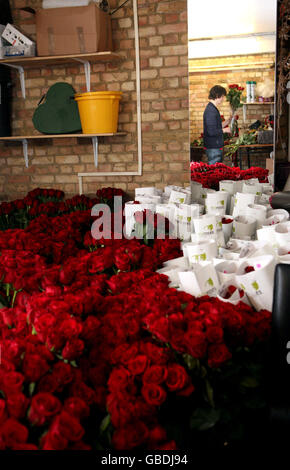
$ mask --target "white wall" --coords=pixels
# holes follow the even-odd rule
[[[267,52],[275,52],[276,8],[276,0],[188,0],[188,27],[189,49],[189,58],[200,57],[207,57]],[[232,39],[234,38],[226,39],[225,36],[235,36],[238,35],[248,35],[249,37]],[[204,40],[200,41],[195,39],[208,38],[215,38],[220,37],[222,39],[214,40]],[[265,36],[259,33],[267,33]]]

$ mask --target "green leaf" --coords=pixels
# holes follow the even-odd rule
[[[190,421],[190,425],[191,429],[199,430],[200,431],[204,431],[213,428],[217,423],[220,419],[220,414],[221,416],[220,410],[212,409],[208,409],[198,408],[193,414],[191,417]]]
[[[188,354],[183,354],[183,358],[185,363],[190,371],[198,367],[199,365],[199,360]]]
[[[259,386],[259,383],[255,377],[246,377],[241,381],[241,385],[244,387],[249,388],[255,388]]]
[[[207,397],[209,404],[213,407],[215,406],[213,396],[213,389],[209,381],[207,379],[206,381],[206,391]]]
[[[31,382],[29,385],[29,395],[32,396],[34,392],[36,385],[36,383],[35,382]]]
[[[106,430],[108,427],[110,423],[110,414],[109,414],[107,415],[106,415],[104,419],[102,421],[100,425],[100,433],[103,434]]]
[[[34,326],[32,326],[32,335],[37,335],[37,332]]]

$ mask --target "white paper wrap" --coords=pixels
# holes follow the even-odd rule
[[[238,268],[241,263],[239,262],[241,261],[225,261],[221,263],[220,263],[215,266],[215,268],[217,272],[219,280],[221,284],[225,282],[231,281],[235,282],[235,276]]]
[[[234,305],[238,305],[240,303],[238,302],[243,302],[247,304],[247,305],[251,305],[244,291],[243,292],[242,290],[243,294],[241,298],[239,291],[240,287],[238,285],[235,280],[231,281],[229,280],[221,285],[219,291],[218,289],[218,293],[217,298],[222,301],[226,303],[230,303]],[[236,290],[228,299],[224,298],[228,290],[229,285],[230,286],[234,286],[237,288]]]
[[[189,204],[190,204],[191,200],[191,196],[190,193],[181,191],[172,190],[170,194],[169,201],[170,203]]]
[[[207,214],[193,220],[195,232],[191,237],[193,242],[203,241],[210,239],[215,239],[218,246],[224,246],[225,244],[224,235],[222,229],[222,217],[217,215],[211,215]]]
[[[267,215],[267,210],[265,206],[257,204],[249,204],[246,209],[246,215],[249,216],[253,217],[257,222],[257,229],[262,228],[262,226],[265,222]]]
[[[270,255],[264,255],[266,256],[257,257],[249,259],[241,264],[237,271],[236,280],[238,284],[246,293],[251,303],[257,310],[266,309],[271,311],[273,298],[273,293],[274,275],[276,262],[274,257]],[[246,274],[244,271],[246,266],[253,266],[255,270]]]
[[[277,255],[277,259],[278,263],[289,264],[290,264],[290,243],[287,248],[287,246],[281,247],[278,248]]]
[[[283,209],[272,209],[272,208],[267,211],[267,218],[270,218],[276,215],[282,215],[285,217],[279,219],[280,222],[285,222],[289,220],[289,215],[288,211],[287,211]]]
[[[194,181],[191,181],[191,203],[196,203],[200,199],[201,195],[202,184]]]
[[[162,192],[163,191],[159,191],[157,188],[153,187],[142,187],[138,188],[135,188],[135,198],[138,196],[160,196]]]
[[[243,193],[237,192],[234,198],[233,216],[236,217],[239,215],[243,215],[245,212],[249,204],[254,204],[255,202],[255,194]]]
[[[250,237],[250,238],[254,236],[256,231],[256,219],[253,217],[240,215],[233,219],[233,232],[236,238],[245,237]]]
[[[205,206],[206,212],[209,214],[220,215],[225,215],[227,207],[229,195],[227,192],[223,191],[217,191],[214,193],[208,193],[205,202]]]
[[[222,228],[225,240],[225,243],[227,243],[229,239],[232,235],[233,222],[233,217],[229,215],[225,215],[224,218],[226,219],[230,219],[232,222],[230,223],[224,224],[226,223],[222,223]]]
[[[207,241],[201,241],[197,243],[190,243],[186,244],[186,253],[190,264],[197,263],[201,261],[207,261],[211,260],[217,256],[218,249],[217,244],[215,240],[209,240]]]
[[[276,225],[274,231],[277,244],[279,247],[290,244],[290,221],[286,221],[288,222],[281,223]]]
[[[181,286],[184,291],[194,296],[198,297],[206,294],[212,296],[216,296],[219,287],[219,283],[217,275],[213,264],[209,262],[206,262],[202,264],[194,264],[191,271],[180,272],[178,273],[180,281]]]
[[[261,197],[263,188],[261,183],[257,182],[253,182],[249,180],[247,180],[243,182],[242,191],[242,193],[247,193],[254,194]]]

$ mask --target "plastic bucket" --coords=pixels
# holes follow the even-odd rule
[[[77,102],[79,111],[83,134],[99,134],[113,133],[117,132],[119,108],[119,102],[121,98],[122,92],[114,91],[99,91],[97,92],[91,92],[75,94],[74,97]]]

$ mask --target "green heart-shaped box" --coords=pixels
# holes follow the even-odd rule
[[[32,120],[35,128],[40,132],[46,134],[63,134],[77,132],[82,130],[79,113],[78,106],[74,98],[75,90],[70,84],[63,82],[58,82],[51,86],[47,92],[40,101],[37,108],[34,113]]]

